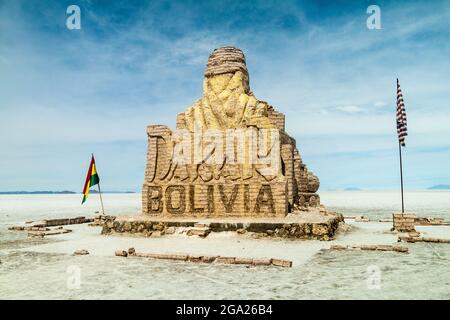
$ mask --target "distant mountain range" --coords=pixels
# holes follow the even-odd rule
[[[81,192],[65,191],[0,191],[1,196],[2,195],[20,195],[25,194],[23,195],[32,194],[81,194]],[[134,193],[136,192],[130,191],[105,191],[101,193],[110,194],[122,194],[126,193],[127,194]],[[94,194],[99,192],[96,190],[89,190],[91,191],[89,192]]]
[[[327,189],[326,191],[334,192],[335,191],[363,191],[359,188],[355,187],[346,187],[348,188],[340,189],[334,189],[336,188]]]
[[[77,192],[69,191],[6,191],[4,192],[0,191],[0,194],[18,194],[16,195],[25,194],[74,194]]]
[[[430,190],[450,190],[450,185],[447,185],[441,184],[439,185],[435,185],[428,188]]]
[[[43,194],[41,195],[50,194],[81,194],[81,192],[77,192],[65,190],[63,191],[0,191],[0,195],[31,195],[35,194],[38,195]],[[441,184],[428,187],[427,190],[450,190],[450,185]],[[137,192],[133,191],[102,191],[102,193],[107,194],[133,194]],[[349,187],[342,189],[328,189],[325,191],[363,191],[359,188],[355,187]],[[98,190],[92,189],[94,190],[90,190],[90,194],[98,194]]]
[[[111,194],[130,194],[135,193],[137,192],[131,191],[102,191],[102,193]],[[95,194],[99,193],[98,190],[93,189],[95,190],[90,190],[89,193]]]

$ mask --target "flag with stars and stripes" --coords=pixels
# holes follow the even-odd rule
[[[407,135],[407,123],[406,112],[402,93],[399,82],[398,78],[397,81],[397,114],[396,118],[397,124],[397,129],[398,137],[400,145],[404,147],[406,146],[405,142],[405,138]]]

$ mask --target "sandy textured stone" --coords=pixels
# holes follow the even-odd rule
[[[176,230],[175,227],[171,226],[173,227],[167,227],[169,228],[165,229],[165,234],[167,235],[174,234]]]
[[[359,244],[356,244],[352,245],[332,245],[330,246],[330,250],[358,250],[379,251],[391,251],[403,253],[408,253],[408,248],[404,246],[398,245],[368,245],[364,244],[358,245]]]
[[[189,255],[188,257],[188,261],[193,262],[202,262],[202,260],[203,256],[199,255]]]
[[[314,224],[312,227],[312,233],[317,236],[323,236],[328,234],[329,230],[328,231],[328,226],[325,224]]]
[[[253,259],[253,265],[260,266],[264,266],[271,265],[272,261],[272,259],[267,259],[261,258],[263,259]]]
[[[288,260],[273,258],[275,259],[263,258],[235,257],[214,256],[191,254],[184,254],[162,253],[152,253],[134,252],[133,257],[156,259],[174,260],[191,262],[198,263],[211,263],[213,262],[221,264],[251,265],[258,266],[292,267],[292,261]],[[124,250],[117,250],[116,253],[117,256],[124,256],[127,252]]]
[[[377,245],[377,250],[380,251],[392,251],[393,249],[394,248],[390,245]]]
[[[416,216],[415,214],[407,213],[394,213],[393,216],[393,228],[395,231],[402,232],[416,232],[415,227],[415,222]]]
[[[166,259],[172,260],[176,260],[185,261],[187,260],[189,256],[186,254],[168,254],[166,257]]]
[[[115,256],[119,256],[126,257],[128,256],[128,252],[125,250],[116,250],[115,252]]]
[[[196,236],[203,237],[203,238],[207,236],[211,231],[210,229],[196,228],[191,228],[193,229],[189,229],[186,234],[189,236]]]
[[[408,247],[399,245],[394,245],[393,247],[393,251],[401,252],[405,253],[408,252]]]
[[[215,259],[215,263],[230,264],[235,264],[235,257],[220,257],[220,256]]]
[[[149,237],[153,235],[156,237],[172,234],[176,228],[179,228],[179,235],[205,236],[212,232],[234,231],[245,232],[242,236],[259,238],[264,237],[277,238],[307,239],[328,240],[332,239],[342,220],[342,215],[330,212],[324,213],[310,211],[299,214],[291,214],[282,218],[251,217],[243,218],[239,217],[229,218],[223,218],[201,219],[208,222],[199,224],[197,218],[185,217],[176,218],[168,217],[153,217],[145,215],[130,217],[119,217],[114,223],[111,229],[104,225],[102,229],[102,234],[121,234],[126,232],[123,227],[127,222],[132,230],[138,229],[142,226],[146,227],[138,235]],[[164,231],[154,231],[153,226],[157,224],[161,224],[165,226]],[[194,227],[194,225],[203,227]],[[283,224],[287,229],[283,228]]]
[[[347,245],[331,245],[330,248],[332,250],[345,250],[347,249]]]
[[[235,260],[235,264],[240,264],[251,265],[253,263],[253,259],[251,258],[236,257]]]
[[[147,233],[149,234],[149,236],[156,238],[160,237],[162,236],[161,231],[155,231]]]
[[[89,251],[85,249],[79,249],[75,251],[74,254],[75,255],[89,255]]]
[[[28,231],[28,236],[31,237],[36,237],[41,238],[45,236],[53,235],[57,235],[67,233],[69,233],[73,231],[69,229],[58,229],[38,228],[33,228],[36,230],[32,230]]]
[[[280,259],[271,259],[271,261],[272,265],[282,267],[292,267],[292,261]]]
[[[203,257],[202,255],[201,261],[207,263],[211,263],[215,261],[218,256],[214,256],[204,255]]]
[[[374,251],[372,250],[377,250],[377,245],[360,245],[361,249],[364,250],[369,250]]]

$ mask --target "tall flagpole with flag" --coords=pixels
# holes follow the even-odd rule
[[[104,208],[103,204],[101,191],[100,186],[100,180],[99,176],[97,172],[94,156],[92,153],[92,156],[85,183],[83,191],[83,195],[82,204],[87,200],[89,192],[89,190],[92,186],[97,185],[99,193],[102,210],[102,214],[104,215]]]
[[[405,139],[407,135],[407,122],[405,106],[403,97],[398,78],[397,79],[397,109],[396,118],[399,149],[400,170],[401,186],[402,213],[404,213],[404,202],[403,175],[402,154],[402,147],[406,147]]]

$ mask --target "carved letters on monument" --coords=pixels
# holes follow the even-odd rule
[[[152,125],[147,127],[148,141],[147,164],[142,196],[143,214],[170,216],[196,216],[200,217],[239,216],[284,216],[295,209],[305,209],[321,205],[318,194],[319,180],[305,166],[296,147],[296,141],[285,132],[284,116],[267,103],[256,98],[250,90],[248,73],[243,52],[235,47],[223,47],[213,51],[208,60],[203,86],[203,97],[197,101],[183,113],[178,114],[175,133],[164,125]]]

